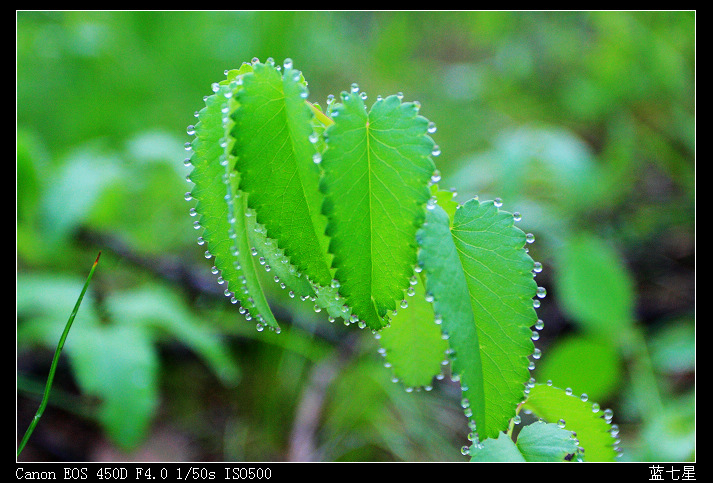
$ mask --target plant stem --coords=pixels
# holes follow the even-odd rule
[[[20,455],[36,426],[43,413],[48,402],[50,392],[60,354],[65,342],[72,324],[78,311],[84,296],[88,288],[89,284],[99,260],[101,254],[101,250],[95,260],[90,270],[89,274],[72,312],[66,324],[54,354],[45,388],[43,397],[39,407],[20,443],[17,452],[17,458]]]
[[[313,112],[316,118],[326,127],[331,126],[329,125],[335,124],[333,120],[323,112],[308,101],[304,101],[310,108]]]

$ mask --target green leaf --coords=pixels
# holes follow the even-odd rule
[[[435,168],[430,156],[434,143],[427,134],[428,120],[418,115],[418,104],[401,102],[397,95],[377,100],[368,112],[365,107],[361,96],[354,90],[350,93],[342,93],[342,103],[333,105],[331,112],[335,123],[325,131],[327,148],[322,157],[323,176],[320,187],[326,198],[322,210],[328,216],[327,235],[332,238],[328,249],[334,256],[332,265],[336,270],[335,277],[341,284],[340,291],[353,314],[376,331],[386,325],[387,314],[397,308],[396,301],[403,298],[416,261],[415,233],[425,217],[423,207],[429,198],[428,184]]]
[[[328,239],[324,235],[327,220],[321,213],[323,198],[318,188],[320,172],[314,157],[317,153],[315,146],[310,140],[312,133],[312,110],[305,104],[306,87],[298,71],[286,66],[283,76],[273,65],[256,63],[253,72],[242,76],[242,88],[236,91],[237,108],[232,113],[235,124],[231,132],[235,140],[232,153],[236,158],[235,168],[240,174],[239,189],[248,194],[248,206],[256,212],[257,222],[265,227],[267,236],[277,241],[278,246],[296,267],[307,275],[311,281],[323,286],[329,286],[332,280],[327,254]]]
[[[130,290],[109,295],[104,302],[107,314],[118,323],[134,327],[138,330],[149,333],[152,341],[166,336],[171,337],[192,349],[214,372],[221,382],[229,386],[235,386],[240,378],[239,366],[223,343],[218,332],[212,326],[205,324],[188,310],[182,299],[172,292],[160,286],[148,285],[134,288]]]
[[[517,438],[517,446],[526,461],[531,462],[559,462],[566,461],[566,456],[575,454],[578,450],[576,441],[572,436],[572,432],[562,428],[556,424],[537,421],[522,428]]]
[[[75,340],[68,350],[75,376],[84,394],[90,394],[98,397],[101,401],[98,417],[107,434],[123,449],[128,450],[138,445],[146,434],[159,401],[158,392],[158,355],[145,331],[129,326],[112,325],[105,327],[88,327],[72,335]]]
[[[470,448],[471,462],[559,462],[568,461],[567,456],[576,454],[577,450],[576,442],[572,436],[572,432],[561,428],[557,424],[540,422],[538,421],[524,427],[520,432],[515,443],[506,433],[499,433],[497,438],[491,438],[480,443],[474,443]]]
[[[511,438],[507,434],[500,432],[496,437],[488,439],[480,443],[473,443],[469,450],[471,457],[470,462],[527,462]]]
[[[470,200],[457,210],[451,227],[446,213],[437,205],[427,211],[426,222],[418,234],[420,247],[419,262],[426,277],[426,291],[433,298],[436,316],[442,320],[442,330],[447,336],[453,359],[452,372],[460,378],[466,412],[472,419],[480,439],[494,437],[507,427],[524,395],[524,386],[529,378],[528,357],[534,352],[530,328],[537,320],[532,299],[537,289],[531,272],[535,264],[523,248],[526,240],[525,234],[513,225],[513,215],[500,210],[491,202],[480,203],[476,200]]]
[[[589,337],[575,334],[559,337],[555,343],[548,346],[546,356],[538,362],[535,377],[539,380],[544,381],[548,380],[557,381],[559,386],[571,388],[578,394],[585,392],[595,400],[606,400],[612,397],[615,391],[625,378],[621,358],[616,348],[598,338]]]
[[[199,121],[195,127],[196,136],[192,143],[193,152],[190,161],[194,168],[189,179],[195,184],[190,196],[197,201],[195,210],[199,217],[194,226],[203,230],[201,239],[207,249],[206,255],[215,257],[215,271],[220,272],[219,283],[226,283],[225,294],[233,297],[248,311],[246,317],[256,318],[260,324],[279,330],[258,278],[255,258],[251,255],[253,246],[248,237],[245,196],[238,190],[239,176],[233,168],[235,158],[229,154],[232,140],[228,134],[232,123],[223,111],[230,109],[229,99],[233,94],[234,85],[215,85],[216,93],[206,98],[206,107],[199,112]]]
[[[435,320],[432,303],[426,300],[423,282],[413,285],[413,295],[407,298],[408,307],[399,310],[391,319],[391,324],[379,332],[379,340],[387,362],[391,367],[395,377],[408,388],[427,387],[431,385],[434,376],[442,373],[443,365],[448,347],[448,343],[441,336],[441,331]],[[414,276],[413,281],[417,281],[418,277]]]
[[[559,267],[556,278],[558,293],[564,309],[571,318],[587,332],[610,342],[616,342],[624,338],[634,319],[634,292],[631,279],[618,254],[601,240],[591,235],[580,235],[564,244],[559,255]]]
[[[617,455],[615,444],[616,429],[611,426],[611,416],[608,411],[602,411],[599,405],[579,396],[570,395],[562,389],[553,386],[537,384],[531,388],[526,401],[522,406],[522,410],[528,410],[546,421],[554,422],[563,421],[567,430],[576,432],[580,447],[584,449],[583,457],[586,461],[595,462],[609,462],[614,461]]]

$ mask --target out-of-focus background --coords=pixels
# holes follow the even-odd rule
[[[408,393],[392,381],[370,333],[328,322],[325,315],[275,289],[269,294],[283,333],[258,332],[223,295],[192,229],[183,146],[211,84],[244,61],[291,58],[309,82],[310,100],[320,103],[356,82],[370,97],[398,93],[421,103],[421,114],[435,122],[443,187],[457,190],[457,200],[503,198],[503,209],[523,214],[519,226],[537,237],[529,253],[545,267],[536,280],[549,292],[538,312],[544,324],[536,344],[543,352],[532,375],[613,409],[623,461],[693,461],[695,457],[695,12],[19,12],[17,16],[17,429],[19,442],[38,406],[56,343],[98,251],[101,261],[64,349],[48,407],[20,460],[265,461],[301,460],[464,461],[459,448],[469,441],[457,383],[435,380],[433,390]]]

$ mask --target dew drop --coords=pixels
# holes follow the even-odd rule
[[[502,207],[503,203],[501,198],[495,198],[494,201],[494,205],[499,208],[500,207]]]
[[[531,233],[527,233],[526,236],[526,242],[529,244],[533,243],[535,240],[535,236]]]
[[[431,154],[433,156],[438,156],[441,154],[441,150],[439,146],[438,145],[434,145],[432,149]]]
[[[584,402],[586,402],[588,399],[588,395],[586,393],[582,393],[580,397],[580,400]]]
[[[430,121],[427,128],[427,132],[431,134],[435,133],[437,130],[436,124],[435,123],[431,121],[431,123]]]
[[[542,264],[539,262],[535,262],[533,268],[533,272],[536,273],[540,273],[542,270]]]
[[[441,179],[441,174],[439,170],[437,168],[432,175],[431,178],[431,183],[436,184],[434,183],[438,183]]]
[[[565,420],[563,419],[559,419],[557,425],[559,426],[557,427],[564,428],[565,426]]]
[[[401,308],[406,308],[408,307],[408,303],[407,300],[403,299],[400,304]]]
[[[547,292],[545,288],[543,287],[538,287],[536,293],[537,297],[539,298],[543,298],[545,297]]]

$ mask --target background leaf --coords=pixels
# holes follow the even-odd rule
[[[557,286],[564,309],[574,317],[585,331],[608,340],[617,341],[629,331],[633,322],[634,300],[632,283],[618,256],[610,246],[595,237],[583,234],[569,241],[563,246],[558,269]]]
[[[75,340],[69,353],[78,382],[85,393],[98,397],[101,401],[97,417],[110,436],[120,447],[128,449],[134,447],[146,434],[154,415],[154,411],[159,403],[157,378],[159,371],[158,355],[146,335],[127,326],[113,326],[109,327],[92,327],[72,335]]]

